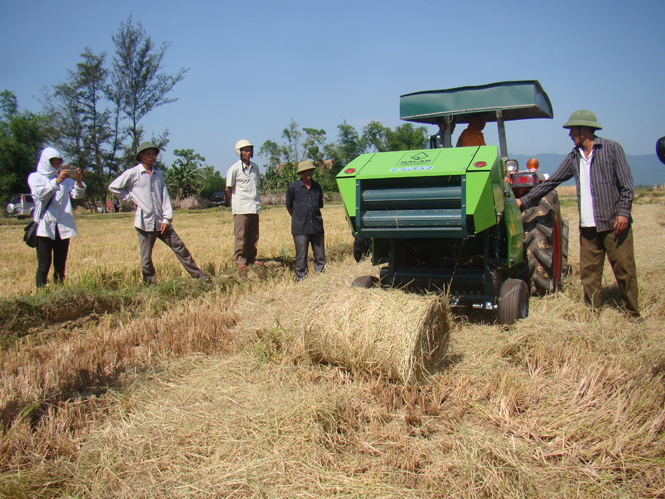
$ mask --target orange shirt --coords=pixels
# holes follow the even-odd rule
[[[483,133],[470,125],[462,132],[462,133],[459,137],[457,143],[457,147],[478,146],[486,146]]]

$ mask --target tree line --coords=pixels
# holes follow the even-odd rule
[[[156,46],[140,22],[134,22],[131,15],[112,37],[115,52],[110,56],[105,52],[97,54],[86,46],[75,69],[68,70],[66,81],[43,89],[39,100],[43,107],[39,114],[20,109],[15,95],[9,90],[0,91],[0,203],[6,203],[13,194],[27,191],[27,177],[33,171],[42,148],[49,143],[64,153],[72,167],[85,169],[86,200],[94,205],[104,205],[108,195],[107,186],[118,174],[136,163],[134,154],[140,142],[147,139],[140,121],[156,108],[176,101],[168,95],[184,77],[187,69],[182,68],[171,74],[164,72],[164,58],[170,43]],[[378,122],[371,122],[359,132],[345,121],[337,126],[337,138],[328,143],[325,129],[301,128],[293,118],[282,131],[280,144],[269,139],[259,148],[258,155],[266,160],[266,172],[263,179],[263,190],[282,191],[297,177],[295,171],[298,162],[308,158],[318,167],[316,177],[326,191],[336,191],[335,175],[348,163],[364,152],[416,149],[427,147],[427,129],[407,123],[391,129]],[[178,149],[173,152],[176,158],[170,167],[158,162],[163,171],[172,196],[181,199],[194,195],[208,198],[225,186],[224,178],[210,165],[205,164],[205,158],[191,149]],[[169,143],[167,128],[159,136],[151,135],[150,140],[162,149]]]
[[[40,102],[44,109],[38,114],[19,110],[17,99],[8,89],[0,93],[0,198],[3,202],[15,192],[24,192],[27,188],[27,176],[33,171],[40,152],[45,144],[51,144],[63,153],[72,167],[85,168],[86,197],[94,203],[104,202],[107,196],[107,186],[110,180],[135,163],[134,153],[138,145],[144,138],[144,130],[140,123],[152,110],[175,101],[169,94],[177,83],[182,80],[187,70],[183,68],[172,74],[163,71],[163,61],[170,43],[155,44],[140,22],[135,23],[130,15],[112,37],[115,49],[111,57],[105,52],[98,54],[86,47],[75,69],[68,70],[66,81],[41,90]],[[150,138],[157,146],[164,147],[168,142],[168,129]]]
[[[263,181],[264,189],[271,191],[284,191],[290,182],[297,178],[296,169],[299,162],[307,159],[312,161],[317,168],[314,177],[326,192],[337,191],[335,177],[345,166],[363,153],[422,149],[426,147],[429,139],[426,127],[415,127],[409,122],[391,129],[376,121],[372,121],[363,128],[361,134],[344,120],[337,127],[338,134],[335,141],[327,143],[326,130],[305,127],[301,128],[292,117],[290,124],[282,131],[280,144],[268,139],[260,148],[258,155],[266,160],[266,171]]]

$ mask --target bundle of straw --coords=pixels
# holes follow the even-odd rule
[[[347,286],[325,287],[311,303],[311,311],[304,319],[304,340],[306,349],[314,361],[344,367],[353,372],[364,372],[402,382],[415,381],[440,366],[446,353],[451,321],[446,299],[433,295],[423,296],[405,293],[399,290],[360,289]]]

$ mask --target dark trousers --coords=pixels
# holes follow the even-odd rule
[[[56,225],[56,239],[53,240],[47,237],[38,237],[36,250],[38,263],[36,275],[36,287],[40,288],[46,285],[49,271],[52,263],[54,268],[53,279],[55,283],[62,283],[65,276],[65,269],[69,245],[69,239],[61,239]]]
[[[639,315],[638,298],[638,288],[633,245],[633,235],[632,226],[617,236],[615,231],[597,232],[595,227],[580,227],[580,276],[584,291],[584,302],[595,308],[601,307],[600,294],[605,256],[606,254],[611,265],[627,311],[632,315]]]
[[[237,265],[250,264],[255,262],[257,253],[257,248],[259,237],[259,214],[233,214],[234,226],[234,235],[235,239],[234,248],[234,260]]]
[[[203,274],[183,242],[172,227],[166,234],[162,235],[159,231],[146,231],[136,228],[138,234],[142,274],[144,282],[152,284],[156,283],[155,269],[152,260],[152,251],[157,239],[161,240],[172,250],[176,257],[188,273],[195,278],[200,278]]]
[[[308,276],[308,266],[307,261],[309,244],[311,244],[314,258],[314,266],[316,272],[323,272],[326,263],[324,245],[324,234],[315,234],[311,235],[293,235],[296,251],[295,270],[296,276],[296,280],[299,281]]]

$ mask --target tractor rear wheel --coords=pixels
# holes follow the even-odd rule
[[[504,280],[500,288],[497,311],[497,320],[500,324],[507,325],[513,324],[519,320],[528,316],[529,306],[529,288],[526,282],[520,279],[511,279]]]
[[[353,287],[368,289],[375,287],[379,281],[378,277],[368,275],[364,275],[357,278],[353,281],[352,286]]]
[[[567,226],[562,220],[557,192],[552,192],[543,198],[538,205],[525,211],[522,216],[523,227],[525,236],[524,245],[525,259],[528,263],[528,277],[531,282],[531,293],[535,295],[542,295],[556,291],[560,287],[562,275],[567,264],[567,253],[568,249]]]
[[[564,220],[562,228],[562,273],[565,275],[571,275],[571,269],[568,263],[569,232],[569,224],[568,220]]]

